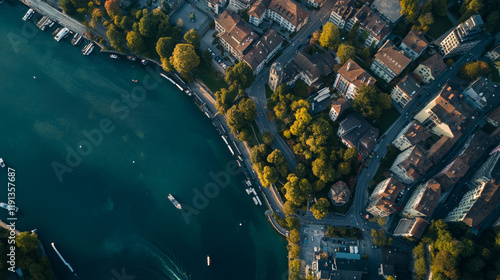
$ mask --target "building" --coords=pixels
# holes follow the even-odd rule
[[[340,98],[338,99],[332,103],[331,108],[329,114],[331,120],[335,122],[338,118],[346,109],[350,107],[350,105],[344,98]]]
[[[384,42],[384,41],[390,33],[392,29],[391,29],[390,25],[375,12],[366,5],[362,5],[364,6],[355,14],[355,21],[360,22],[359,34],[360,38],[365,39],[364,46],[369,48],[373,43],[375,47]]]
[[[391,93],[391,97],[395,103],[404,108],[405,108],[407,104],[417,96],[422,88],[410,75],[406,75],[394,88]]]
[[[427,152],[427,157],[431,163],[436,164],[440,163],[444,156],[448,153],[455,143],[460,137],[461,136],[461,132],[457,132],[457,134],[452,138],[446,136],[442,136],[438,141],[431,146]]]
[[[409,64],[411,62],[411,58],[407,57],[405,53],[394,46],[394,45],[391,41],[387,41],[378,51],[375,55],[375,59],[369,68],[374,72],[374,74],[381,78],[388,83],[401,73]]]
[[[484,77],[480,77],[468,86],[462,93],[465,97],[466,102],[477,110],[484,110],[488,105],[488,103],[494,101],[495,97],[495,93],[500,94],[500,89],[496,84]]]
[[[429,42],[425,39],[424,33],[421,31],[415,31],[411,30],[405,37],[402,41],[401,46],[400,44],[400,49],[407,53],[412,60],[414,60],[420,56],[427,48],[429,46]]]
[[[329,193],[328,191],[328,196],[334,205],[338,206],[342,206],[348,202],[350,198],[351,192],[349,188],[346,183],[342,181],[337,182],[331,186]]]
[[[493,61],[493,62],[500,61],[500,44],[493,49],[494,50],[489,51],[486,55],[489,59]]]
[[[376,11],[387,21],[393,24],[394,24],[399,21],[402,15],[401,16],[401,11],[402,9],[399,0],[374,0],[371,5],[372,9]]]
[[[230,8],[236,11],[249,9],[250,6],[252,2],[252,0],[229,0],[229,7],[227,8]]]
[[[498,106],[487,116],[486,120],[492,125],[496,127],[498,127],[500,123],[500,106]]]
[[[341,94],[348,100],[353,100],[357,94],[357,89],[363,85],[371,86],[375,84],[376,80],[356,63],[350,59],[338,70],[334,86],[338,91]]]
[[[243,20],[232,11],[225,11],[215,21],[216,25],[216,29],[219,33],[217,35],[220,39],[221,44],[224,48],[227,51],[234,57],[238,60],[242,60],[243,56],[250,50],[250,47],[257,38],[258,37],[250,28],[246,26]]]
[[[403,183],[410,184],[417,180],[427,172],[427,171],[432,165],[425,155],[425,151],[417,144],[405,150],[397,156],[390,169],[390,170],[399,181]]]
[[[219,14],[227,3],[227,1],[225,0],[207,0],[208,6],[216,15]]]
[[[413,74],[417,75],[423,83],[428,84],[435,80],[447,67],[441,56],[437,53],[432,56],[421,63],[413,72]]]
[[[390,177],[391,178],[386,179],[378,184],[368,199],[369,203],[367,210],[369,213],[375,216],[384,217],[388,216],[396,212],[399,202],[406,189],[406,186],[402,184],[394,178]]]
[[[378,269],[378,275],[382,277],[384,278],[382,279],[386,279],[390,276],[394,276],[395,274],[395,270],[394,265],[387,264],[383,264],[383,262]]]
[[[281,48],[284,40],[274,29],[271,29],[263,35],[253,46],[251,50],[243,57],[243,61],[244,61],[254,70],[254,74],[257,75],[264,67],[267,62],[271,60],[274,56]]]
[[[490,215],[500,202],[500,190],[499,186],[500,172],[500,161],[499,163],[500,154],[498,146],[490,155],[486,162],[477,170],[470,182],[472,189],[465,193],[457,207],[451,211],[445,219],[445,221],[461,221],[471,227],[476,228]]]
[[[257,0],[250,8],[248,12],[249,16],[249,22],[257,26],[261,24],[266,17],[276,22],[290,33],[297,31],[308,22],[309,13],[291,0],[272,0],[269,4],[269,0]],[[320,1],[322,0],[315,0]]]
[[[425,231],[426,228],[428,224],[428,222],[423,219],[419,217],[415,218],[408,219],[404,218],[399,221],[397,226],[393,233],[394,236],[411,237],[418,239],[420,239]]]
[[[324,0],[307,0],[307,4],[315,8],[318,8],[322,6],[326,1]]]
[[[298,52],[296,56],[285,66],[284,71],[285,76],[284,80],[288,85],[292,85],[298,80],[296,79],[301,79],[309,86],[313,85],[317,87],[322,83],[319,81],[319,77],[329,75],[333,71],[332,68],[336,63],[334,57],[329,53],[319,53],[311,55],[308,55],[302,52]]]
[[[405,150],[428,139],[432,135],[417,121],[413,121],[407,125],[396,137],[392,144],[401,151]]]
[[[269,80],[268,82],[270,89],[274,92],[276,89],[282,82],[284,74],[283,68],[279,62],[274,62],[271,67],[270,70]]]
[[[483,21],[480,15],[477,14],[472,16],[464,22],[460,24],[439,43],[439,47],[445,58],[467,52],[471,49],[480,41],[478,37],[483,31]]]
[[[403,215],[410,218],[419,217],[430,217],[438,204],[441,196],[441,189],[439,183],[433,179],[431,179],[424,184],[419,186],[414,192],[410,198],[402,212]]]
[[[349,148],[353,147],[357,148],[358,153],[362,156],[363,159],[367,157],[372,150],[375,145],[377,139],[379,135],[379,130],[373,127],[363,118],[357,113],[351,113],[339,124],[339,128],[337,134],[341,139],[342,143]]]
[[[344,29],[348,31],[351,29],[356,21],[354,17],[358,10],[355,7],[355,0],[339,0],[335,2],[335,3],[332,9],[329,20],[331,22],[340,29]]]
[[[459,130],[460,131],[469,126],[472,119],[474,119],[476,114],[473,108],[465,102],[463,97],[460,94],[460,85],[452,80],[447,84],[445,84],[438,96],[429,102],[414,118],[420,122],[427,130],[436,135],[441,136],[446,136],[452,139]]]

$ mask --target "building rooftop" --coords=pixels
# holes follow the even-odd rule
[[[429,43],[425,38],[424,33],[421,31],[417,31],[411,30],[405,37],[402,41],[402,43],[406,45],[407,47],[411,49],[416,53],[418,54],[422,52],[429,44]]]
[[[420,199],[414,208],[419,212],[428,217],[431,216],[438,204],[441,196],[441,188],[439,183],[435,179],[431,179],[423,186],[424,190]]]
[[[458,132],[453,138],[450,138],[446,136],[442,136],[437,142],[433,144],[429,150],[427,152],[427,156],[430,161],[434,164],[436,164],[440,162],[444,156],[445,156],[455,143],[460,137],[462,133]]]
[[[240,17],[234,12],[227,10],[220,14],[220,15],[216,20],[217,23],[222,26],[223,29],[227,31],[233,28],[237,23],[241,21]]]
[[[350,198],[351,192],[349,188],[346,183],[342,181],[339,181],[332,185],[328,194],[329,198],[331,199],[333,203],[338,205],[342,205],[348,202]]]
[[[355,18],[360,22],[360,26],[368,32],[374,37],[380,41],[388,35],[391,31],[390,25],[384,20],[375,12],[366,5],[362,5],[364,6],[355,14]]]
[[[406,68],[411,61],[411,58],[407,57],[405,53],[397,48],[395,46],[391,41],[387,40],[384,44],[378,51],[375,55],[375,58],[382,62],[385,65],[395,73],[398,75]]]
[[[345,110],[350,107],[350,105],[344,98],[340,98],[333,102],[331,106],[333,110],[335,110],[339,116]]]
[[[338,74],[342,75],[345,78],[351,83],[355,85],[355,86],[359,88],[363,85],[375,85],[376,80],[355,62],[351,58],[338,70]]]
[[[418,239],[420,239],[422,236],[428,224],[428,222],[423,219],[419,217],[415,218],[409,219],[404,218],[400,220],[393,234],[396,235],[402,234],[401,235],[407,234]]]
[[[354,8],[355,2],[354,0],[339,0],[337,1],[336,1],[332,9],[332,11],[338,15],[345,21],[354,16],[357,11],[355,7]]]
[[[301,72],[305,75],[311,80],[314,80],[322,76],[330,74],[333,71],[332,68],[336,63],[334,59],[331,54],[327,53],[319,53],[311,55],[307,55],[303,52],[299,52],[285,67],[285,72],[287,77],[291,79]]]
[[[477,227],[500,203],[500,192],[499,183],[493,180],[492,181],[485,183],[481,192],[478,199],[470,209],[463,219],[463,222],[472,227]]]
[[[340,137],[351,146],[357,148],[358,152],[363,156],[367,156],[371,151],[375,145],[377,139],[379,135],[379,130],[373,127],[363,118],[357,113],[351,113],[340,123],[340,127],[346,132]]]
[[[272,0],[268,8],[278,14],[284,18],[296,27],[306,21],[309,16],[309,12],[308,12],[295,3],[290,0]]]
[[[427,138],[431,137],[431,133],[430,133],[424,128],[422,124],[416,120],[413,120],[408,126],[405,133],[404,134],[405,138],[409,141],[411,145],[414,145],[421,142],[426,140]]]
[[[447,68],[447,66],[443,60],[441,55],[437,53],[420,63],[430,69],[430,71],[433,77],[436,78]]]
[[[411,178],[415,180],[424,174],[432,165],[432,164],[426,157],[424,149],[417,144],[409,148],[410,152],[407,157],[397,164],[406,171],[406,175]]]
[[[402,9],[399,0],[376,0],[372,2],[372,7],[379,11],[386,18],[393,23],[398,21],[401,17],[401,11]]]
[[[271,29],[265,34],[256,42],[252,48],[243,58],[243,59],[252,69],[256,69],[268,56],[271,52],[277,48],[284,40],[274,29]]]
[[[411,98],[415,97],[422,88],[417,82],[414,78],[409,75],[406,75],[396,86],[407,95],[411,97]]]
[[[270,0],[256,0],[251,6],[248,12],[249,15],[257,18],[261,18],[265,13],[267,8],[269,5]]]
[[[497,106],[488,116],[488,118],[494,121],[499,122],[500,122],[500,106]]]
[[[466,99],[470,105],[478,109],[482,109],[488,105],[488,102],[492,102],[495,97],[495,93],[498,94],[500,93],[500,89],[498,85],[484,77],[481,77],[477,79],[463,91],[463,94],[466,95]]]

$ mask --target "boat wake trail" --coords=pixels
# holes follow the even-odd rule
[[[155,274],[155,279],[187,280],[191,278],[183,268],[181,263],[169,249],[163,244],[159,242],[156,244],[146,240],[141,240],[141,245],[142,249],[147,250],[147,254],[151,256],[152,262],[161,269],[154,269],[154,271],[149,271]]]

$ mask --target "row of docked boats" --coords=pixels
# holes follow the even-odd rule
[[[253,195],[253,197],[252,198],[255,204],[256,205],[261,206],[262,204],[262,203],[254,188],[253,189],[252,184],[250,180],[248,179],[243,181],[245,182],[244,183],[247,188],[245,189],[248,195]]]
[[[44,31],[47,29],[45,28],[50,28],[54,26],[55,22],[49,19],[47,16],[44,16],[38,21],[37,26],[40,30]]]

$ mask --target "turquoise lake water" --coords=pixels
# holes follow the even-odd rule
[[[229,151],[208,118],[195,106],[191,99],[158,75],[157,71],[123,59],[117,61],[97,52],[88,57],[81,56],[80,47],[73,47],[68,41],[56,42],[49,33],[38,30],[33,22],[24,23],[21,18],[28,9],[22,5],[5,2],[0,5],[0,155],[16,172],[16,203],[20,210],[17,225],[22,231],[37,228],[60,279],[70,279],[68,270],[56,256],[50,245],[52,241],[81,279],[119,279],[123,272],[137,280],[148,279],[282,279],[287,270],[285,241],[266,220],[263,207],[256,207],[243,188],[243,174],[234,174],[227,166],[234,163]],[[166,199],[171,192],[182,204],[193,209],[193,214],[186,217]],[[7,201],[7,170],[0,170],[0,197],[0,201]],[[208,268],[205,261],[209,254],[213,264]],[[197,194],[205,192],[211,197],[204,199]],[[5,221],[7,214],[1,211],[0,218]],[[211,173],[223,180],[218,182]],[[136,78],[140,83],[131,83]]]

